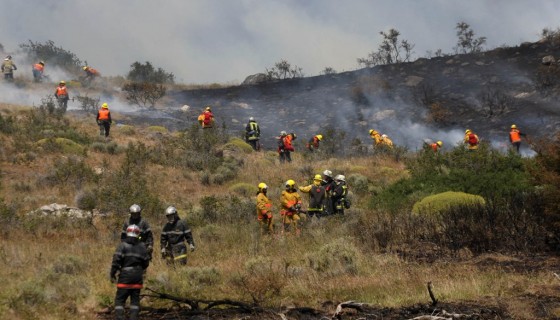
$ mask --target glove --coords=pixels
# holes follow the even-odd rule
[[[116,275],[110,275],[110,282],[114,284],[118,282],[117,281]]]
[[[97,120],[97,124],[100,125],[101,125],[101,121]]]
[[[194,244],[190,244],[190,248],[191,252],[195,251],[195,247]]]

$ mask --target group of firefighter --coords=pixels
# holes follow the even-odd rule
[[[313,182],[306,186],[301,186],[298,188],[295,181],[291,179],[287,180],[284,184],[284,188],[279,199],[280,208],[279,212],[280,216],[281,233],[292,233],[298,235],[301,231],[301,222],[305,222],[306,225],[310,223],[314,217],[319,220],[327,216],[334,215],[343,215],[345,209],[350,208],[350,202],[348,198],[348,188],[345,176],[340,174],[333,177],[331,170],[326,170],[321,174],[316,174],[313,178]],[[258,191],[256,199],[256,205],[257,219],[260,226],[261,234],[275,234],[274,213],[273,201],[267,195],[269,186],[266,183],[262,182],[258,184]],[[309,200],[307,210],[302,209],[302,198],[298,191],[309,194]]]
[[[138,320],[140,309],[140,292],[143,286],[144,275],[152,259],[154,244],[153,234],[150,225],[141,215],[142,208],[137,204],[133,204],[129,209],[130,216],[123,225],[121,233],[121,240],[114,253],[109,274],[111,282],[117,285],[115,300],[115,316],[117,320],[122,320],[125,316],[125,302],[130,298],[129,320]],[[187,250],[194,251],[195,247],[191,229],[184,220],[179,218],[177,209],[172,205],[165,209],[166,222],[161,231],[160,244],[161,258],[171,265],[180,264],[187,265]]]

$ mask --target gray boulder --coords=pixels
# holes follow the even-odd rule
[[[266,82],[268,79],[267,75],[263,73],[258,73],[249,76],[243,81],[242,85],[253,85],[261,83]]]

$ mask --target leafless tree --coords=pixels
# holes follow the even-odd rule
[[[464,22],[459,22],[456,26],[456,33],[458,38],[457,45],[454,49],[456,54],[478,53],[483,51],[483,47],[486,42],[487,37],[481,37],[475,38],[475,34],[470,25]]]
[[[358,64],[368,67],[372,67],[376,65],[391,64],[405,62],[409,62],[413,52],[415,45],[406,40],[399,41],[400,32],[395,29],[391,29],[386,32],[383,31],[379,32],[383,39],[377,51],[371,53],[365,58],[358,58],[357,60]]]

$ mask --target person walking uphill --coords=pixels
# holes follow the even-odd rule
[[[214,116],[211,110],[211,106],[207,106],[203,112],[199,115],[198,119],[199,123],[203,129],[212,128],[214,124]]]
[[[319,149],[320,143],[321,140],[322,142],[323,136],[320,134],[314,136],[308,141],[307,146],[308,150],[312,152],[318,149]]]
[[[309,194],[309,203],[307,212],[308,214],[308,218],[311,219],[315,215],[318,219],[322,217],[324,212],[324,208],[326,199],[326,191],[324,186],[322,186],[322,176],[318,174],[314,176],[313,183],[307,186],[300,186],[299,189],[302,192]]]
[[[463,141],[464,143],[470,151],[474,151],[478,149],[479,143],[480,141],[477,135],[469,129],[468,128],[465,132],[465,136]]]
[[[519,152],[519,151],[521,143],[521,136],[527,136],[519,130],[515,124],[512,124],[510,130],[509,134],[509,138],[513,148],[515,149],[518,154]]]
[[[299,214],[300,213],[301,205],[302,201],[300,195],[297,193],[295,181],[290,179],[285,184],[285,190],[282,192],[280,201],[281,205],[281,211],[283,227],[283,231],[294,232],[297,236],[300,232],[298,224],[301,218]]]
[[[273,215],[271,210],[272,208],[272,204],[271,200],[267,197],[267,193],[268,187],[265,183],[261,182],[258,186],[258,191],[256,199],[257,220],[258,220],[260,226],[261,234],[267,233],[269,234],[273,234],[273,222],[272,224]]]
[[[103,103],[101,108],[98,111],[96,119],[98,125],[100,130],[100,135],[105,137],[109,137],[110,129],[112,122],[111,114],[108,108],[108,104],[107,103]]]
[[[17,66],[13,63],[12,58],[9,54],[4,60],[1,66],[1,70],[4,75],[4,79],[9,81],[13,80],[13,71],[17,70]]]
[[[253,117],[250,117],[245,129],[245,141],[250,144],[255,151],[261,150],[260,149],[260,145],[259,141],[260,137],[260,128],[258,124]]]
[[[184,242],[187,242],[192,253],[195,249],[195,246],[191,230],[184,220],[180,219],[178,215],[177,210],[174,206],[169,206],[165,211],[167,222],[163,228],[160,240],[162,259],[165,259],[168,263],[172,263],[176,262],[182,265],[187,265],[187,248]]]
[[[292,141],[296,139],[297,137],[295,133],[293,133],[287,134],[286,131],[281,131],[281,134],[279,138],[278,145],[278,151],[279,155],[280,163],[288,162],[292,162],[291,156],[291,152],[292,152],[296,151],[292,144]]]
[[[153,249],[154,240],[153,242],[153,236],[150,225],[141,216],[141,212],[142,210],[140,206],[134,203],[129,209],[130,216],[124,224],[121,234],[121,240],[125,240],[127,236],[126,233],[128,226],[134,224],[140,228],[140,233],[139,240],[145,244],[150,259],[151,261]]]
[[[138,320],[140,311],[140,292],[143,286],[143,281],[144,275],[149,265],[150,258],[144,243],[139,240],[141,232],[140,228],[133,224],[126,227],[125,239],[118,245],[113,256],[110,272],[110,281],[117,284],[117,289],[115,299],[115,319],[120,320],[124,320],[125,316],[125,307],[126,301],[130,296],[130,320]]]

